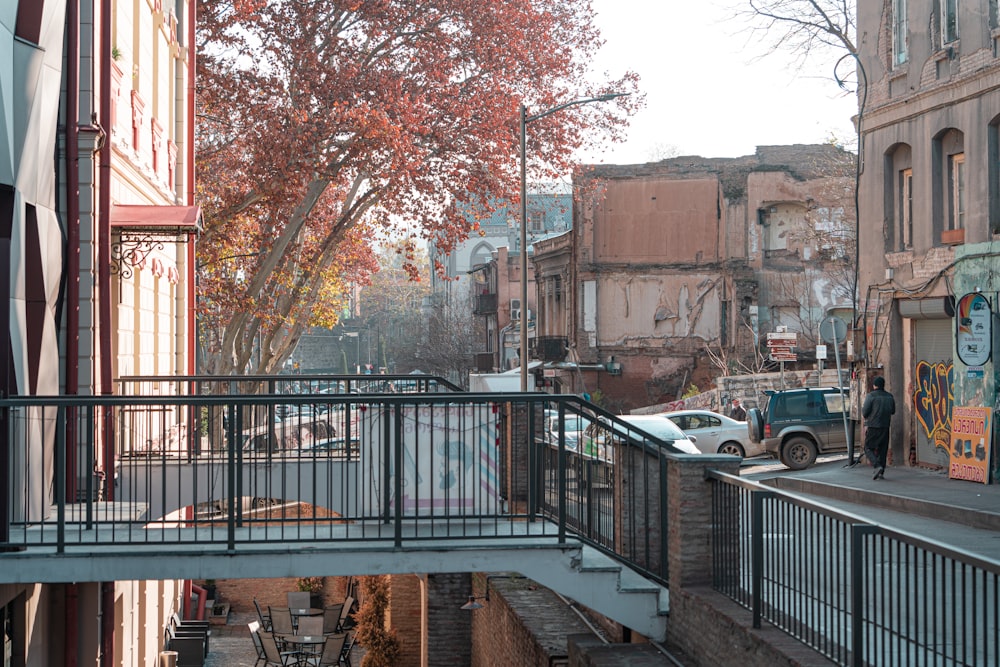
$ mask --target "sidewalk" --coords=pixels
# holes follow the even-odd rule
[[[864,462],[848,467],[846,457],[821,463],[803,471],[792,471],[780,465],[774,469],[751,474],[746,477],[782,490],[806,495],[842,510],[876,522],[942,542],[987,557],[1000,560],[1000,484],[988,485],[949,479],[946,471],[934,471],[911,467],[888,467],[883,480],[872,480],[872,466]]]

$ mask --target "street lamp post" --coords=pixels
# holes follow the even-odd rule
[[[573,100],[534,114],[528,115],[524,104],[520,104],[520,250],[520,279],[521,283],[520,334],[520,366],[521,392],[528,391],[528,326],[527,231],[526,132],[526,124],[572,106],[598,102],[604,102],[615,98],[629,95],[629,93],[614,92],[600,95],[595,97]]]

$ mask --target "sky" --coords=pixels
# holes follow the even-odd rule
[[[838,53],[796,74],[791,57],[781,53],[760,58],[767,46],[745,33],[746,23],[732,15],[736,0],[593,0],[597,23],[606,42],[595,63],[595,69],[616,78],[629,69],[640,74],[640,87],[646,95],[646,108],[633,117],[625,144],[607,144],[604,154],[582,156],[583,161],[622,164],[649,162],[664,157],[655,151],[656,145],[676,147],[678,155],[697,155],[705,157],[734,157],[753,154],[756,146],[824,142],[832,135],[853,146],[854,130],[850,119],[857,110],[857,96],[840,89],[832,77]]]

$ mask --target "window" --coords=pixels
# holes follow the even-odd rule
[[[965,199],[964,168],[965,157],[963,153],[949,155],[948,172],[949,196],[949,229],[964,229]]]
[[[533,232],[540,232],[544,231],[545,213],[541,211],[530,212],[529,219],[529,230]]]
[[[959,39],[958,30],[958,0],[941,0],[941,28],[942,44],[946,45]]]
[[[892,26],[893,32],[892,36],[893,50],[893,67],[898,66],[908,62],[908,31],[907,8],[907,0],[893,0],[893,21]]]
[[[912,247],[913,243],[912,195],[912,184],[913,178],[912,169],[907,168],[900,171],[898,188],[899,196],[898,208],[899,214],[899,224],[901,249],[907,249]]]

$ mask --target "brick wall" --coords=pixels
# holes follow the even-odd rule
[[[400,638],[412,638],[400,642],[401,651],[398,659],[395,663],[396,667],[421,667],[422,648],[425,644],[424,640],[417,641],[416,638],[422,638],[422,625],[421,621],[423,610],[422,596],[423,583],[420,576],[410,574],[389,576],[389,589],[390,602],[387,622]]]
[[[524,577],[491,577],[489,581],[489,601],[482,601],[483,607],[473,611],[462,611],[471,618],[471,663],[436,660],[430,664],[469,665],[473,667],[526,667],[564,664],[568,651],[567,636],[589,632],[586,624],[568,605],[553,592]],[[486,588],[486,575],[475,575],[475,595],[484,595]]]

